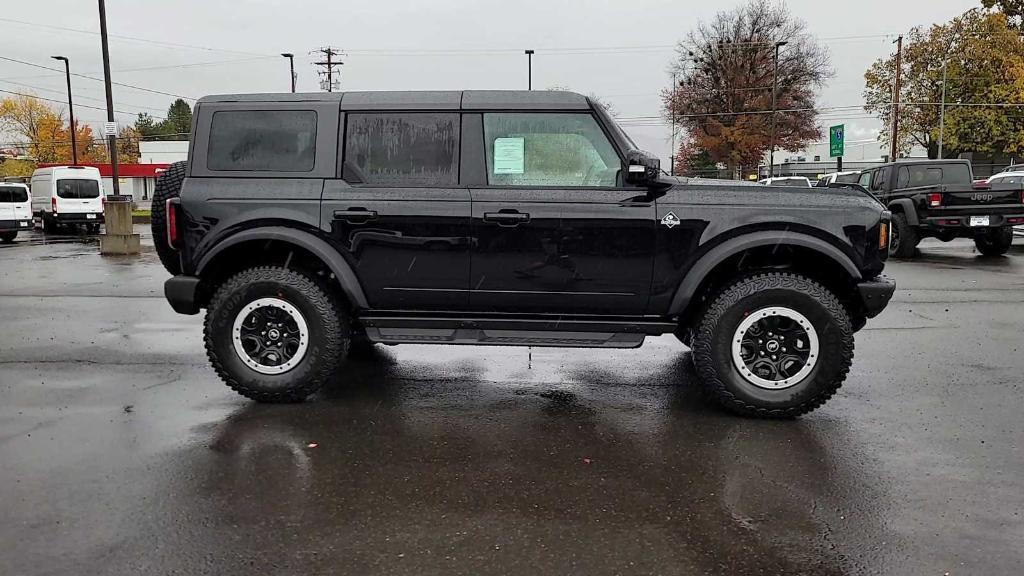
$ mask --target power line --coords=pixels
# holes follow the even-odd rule
[[[111,84],[136,90],[195,101],[196,98],[142,87],[130,84],[115,82],[111,82]],[[8,61],[24,65],[64,74],[64,70],[62,70],[4,56],[0,56],[0,60]],[[78,73],[72,73],[70,75],[104,83],[103,79],[98,78]]]
[[[61,94],[66,96],[67,92],[65,90],[61,90],[36,86],[4,79],[0,79],[0,82],[11,84],[40,91]],[[123,102],[119,105],[129,107],[164,112],[165,108],[161,108],[125,103]],[[94,101],[105,102],[103,99],[75,94],[75,99],[82,99]]]
[[[231,53],[242,55],[255,56],[270,56],[263,54],[195,45],[161,41],[148,38],[144,38],[120,35],[108,34],[109,38],[169,47],[187,48],[191,49],[214,52]],[[94,35],[100,35],[99,31],[88,30],[44,24],[8,18],[0,18],[0,21],[22,25],[71,32]]]
[[[35,95],[0,89],[0,93],[4,93],[8,94],[36,99],[59,104],[66,104],[66,101],[47,98]],[[103,111],[107,111],[105,107],[92,106],[84,104],[76,104],[76,108],[85,108]],[[114,110],[115,113],[132,116],[136,116],[137,113],[122,111],[118,110]],[[164,120],[167,118],[159,118]]]

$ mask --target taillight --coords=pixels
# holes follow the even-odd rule
[[[105,209],[105,196],[101,196],[100,198],[101,204],[101,209]]]
[[[57,212],[57,201],[56,197],[51,197],[51,203],[52,213],[56,214]]]
[[[173,198],[167,200],[165,204],[166,212],[166,227],[167,241],[169,246],[174,249],[178,249],[179,236],[177,222],[177,203]]]
[[[939,207],[942,205],[942,201],[943,197],[941,193],[932,193],[928,195],[928,207]]]

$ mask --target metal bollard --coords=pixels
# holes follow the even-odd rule
[[[132,210],[132,196],[121,196],[107,196],[104,209],[105,228],[104,233],[100,235],[100,253],[104,255],[124,254],[140,254],[140,235],[133,233]]]

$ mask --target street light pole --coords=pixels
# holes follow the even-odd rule
[[[289,59],[290,65],[290,77],[291,93],[296,93],[296,78],[294,68],[294,55],[291,53],[282,53],[281,56]]]
[[[672,75],[672,86],[671,99],[669,109],[671,116],[671,143],[670,166],[670,175],[674,177],[674,172],[675,156],[677,152],[675,144],[676,134],[676,111],[677,89],[677,76],[674,72]]]
[[[71,83],[71,78],[68,58],[63,56],[53,56],[50,58],[63,62],[65,66],[67,88],[69,107],[70,137],[71,141],[72,161],[72,165],[77,165],[77,153],[76,136],[77,134],[73,108],[73,103]]]
[[[532,56],[535,50],[529,49],[524,51],[528,58],[528,90],[532,90]]]
[[[111,79],[105,4],[105,0],[98,0],[102,50],[106,99],[107,117],[108,124],[115,124],[114,114]],[[115,196],[120,196],[118,166],[117,145],[116,134],[110,134],[108,138],[108,142],[112,176],[112,188]]]
[[[947,75],[948,58],[943,64],[943,75],[940,108],[940,126],[938,140],[938,158],[943,159],[944,118]]]
[[[771,116],[770,147],[769,169],[768,178],[774,177],[774,157],[775,147],[776,125],[777,92],[778,72],[779,49],[789,43],[785,41],[780,41],[775,43],[774,48],[773,71],[772,97]]]

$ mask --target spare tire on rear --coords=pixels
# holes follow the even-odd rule
[[[156,182],[151,209],[151,228],[156,251],[164,268],[173,275],[181,274],[181,265],[178,252],[169,246],[167,240],[166,217],[166,200],[179,197],[184,178],[187,172],[187,162],[182,161],[173,163],[159,176]]]

